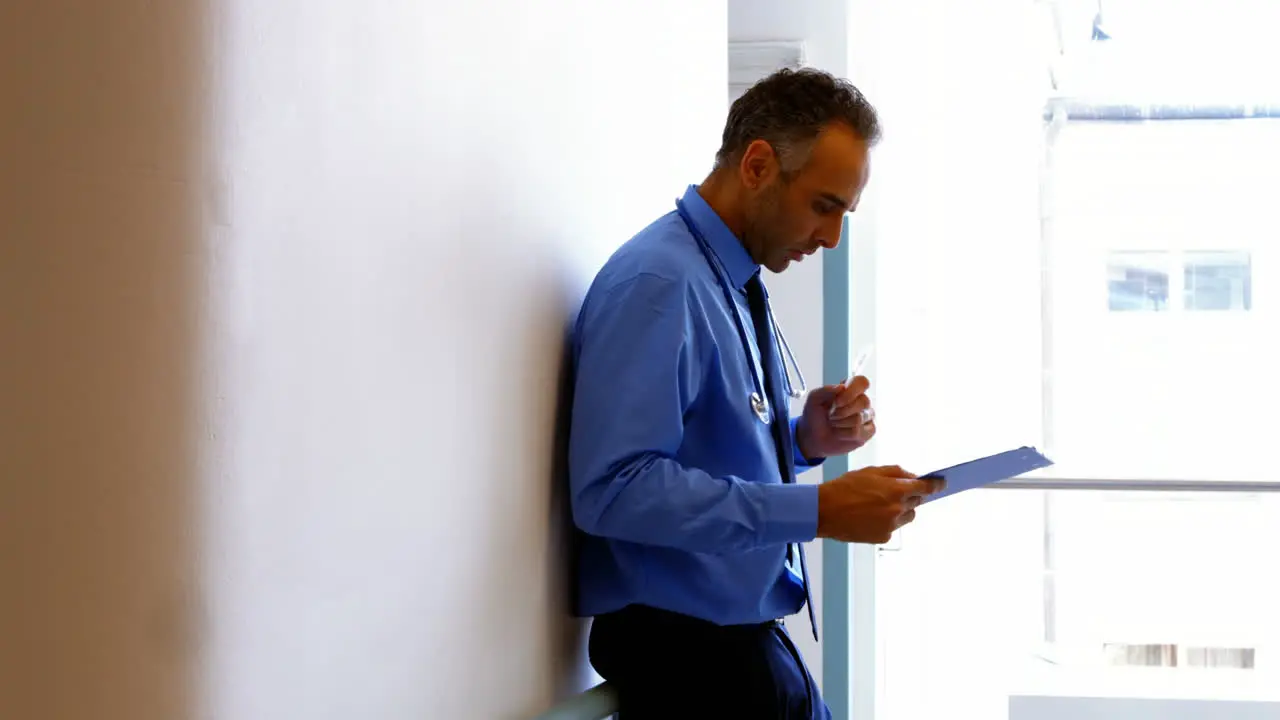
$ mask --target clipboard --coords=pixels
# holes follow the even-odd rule
[[[1020,448],[973,460],[935,471],[921,477],[924,478],[942,478],[946,483],[945,490],[928,498],[926,503],[965,491],[982,487],[1004,480],[1010,479],[1034,470],[1051,466],[1055,464],[1033,447],[1024,446]]]

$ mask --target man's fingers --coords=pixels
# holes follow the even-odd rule
[[[831,425],[836,432],[838,439],[845,442],[857,442],[863,445],[871,440],[877,431],[874,422],[851,426]]]
[[[858,376],[846,385],[834,386],[837,391],[834,403],[840,405],[846,404],[856,398],[865,395],[869,388],[869,381],[864,377]]]
[[[916,514],[916,510],[914,509],[909,509],[900,516],[897,521],[897,527],[901,527],[912,522],[915,518]]]
[[[884,476],[889,477],[914,480],[917,476],[896,465],[890,465],[888,466],[878,466],[874,468],[877,473]]]
[[[853,439],[865,443],[870,441],[874,436],[876,432],[876,427],[874,421],[872,421],[861,425],[852,431]]]
[[[847,393],[852,397],[858,395],[865,394],[870,386],[870,382],[868,378],[864,376],[858,375],[842,384],[842,394]]]
[[[872,423],[874,419],[874,411],[869,409],[862,412],[855,413],[849,416],[841,418],[830,418],[829,423],[831,427],[839,430],[856,430],[867,425]]]
[[[854,378],[846,384],[839,386],[835,386],[837,392],[835,397],[832,402],[832,410],[833,412],[846,406],[860,397],[864,397],[870,385],[869,380],[863,376],[859,376]]]
[[[916,479],[899,478],[899,482],[895,488],[899,499],[906,507],[914,507],[920,504],[930,496],[935,494],[941,490],[942,486],[936,478]]]
[[[940,478],[916,478],[903,489],[908,496],[924,498],[941,492],[945,486],[945,482]]]
[[[834,403],[836,398],[842,391],[843,387],[839,385],[828,385],[813,389],[810,394],[815,399],[823,403]]]
[[[860,421],[860,415],[870,407],[870,399],[863,393],[851,397],[847,391],[837,396],[833,402],[829,416],[833,422],[849,420],[854,421]]]

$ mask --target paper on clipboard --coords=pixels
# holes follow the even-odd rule
[[[1034,470],[1051,466],[1054,463],[1032,447],[1023,447],[1016,449],[977,459],[932,472],[921,477],[930,478],[942,478],[947,483],[943,491],[928,498],[926,503],[961,492],[986,486],[1004,480],[1010,479]]]

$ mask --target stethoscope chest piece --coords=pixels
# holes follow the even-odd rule
[[[725,272],[707,241],[690,216],[681,200],[677,200],[677,210],[682,220],[697,242],[725,297],[726,306],[732,310],[746,360],[750,365],[754,389],[749,398],[752,411],[761,422],[767,425],[772,421],[770,403],[764,396],[767,386],[753,360],[751,346],[742,317],[736,312],[737,304]],[[784,354],[782,375],[788,395],[794,399],[802,398],[806,390],[803,377],[788,344],[771,312],[768,312],[769,322]],[[798,389],[792,386],[787,361],[796,372],[798,383]]]
[[[753,412],[762,423],[769,424],[769,407],[767,401],[757,392],[752,392],[750,396],[750,401]]]

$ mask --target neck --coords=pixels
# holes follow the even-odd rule
[[[746,223],[745,214],[737,190],[723,171],[713,171],[698,188],[698,193],[738,239],[742,241]]]

